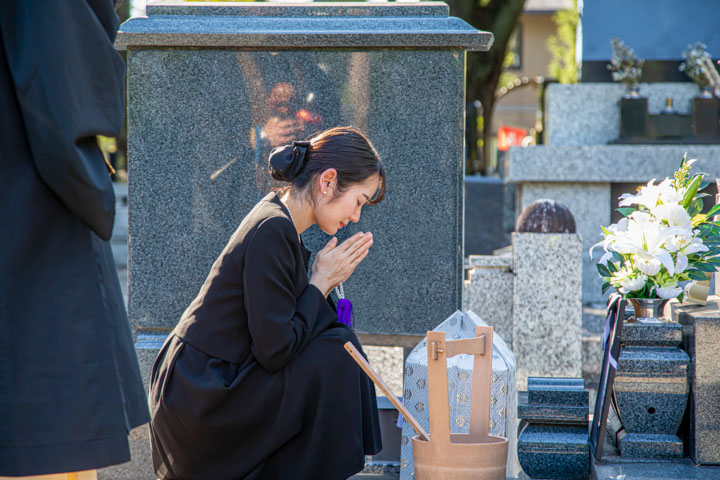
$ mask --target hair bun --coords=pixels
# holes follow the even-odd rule
[[[295,141],[290,145],[285,145],[280,147],[276,147],[270,154],[269,160],[270,170],[273,178],[280,181],[291,182],[297,177],[302,170],[306,161],[307,151],[310,145],[309,141]]]

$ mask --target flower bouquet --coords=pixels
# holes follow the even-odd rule
[[[712,216],[720,211],[720,204],[715,205],[706,213],[702,213],[703,200],[708,194],[701,192],[710,182],[703,182],[704,174],[700,173],[690,176],[690,168],[695,160],[686,161],[684,157],[672,180],[667,178],[658,184],[653,180],[638,189],[635,195],[627,194],[621,195],[618,210],[625,216],[617,223],[603,229],[604,239],[590,249],[591,259],[594,247],[602,246],[605,252],[596,267],[604,280],[603,293],[613,286],[626,299],[683,299],[682,283],[692,280],[706,280],[706,273],[712,273],[720,264],[720,222],[712,222]]]

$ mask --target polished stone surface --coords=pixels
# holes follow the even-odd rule
[[[465,311],[471,310],[478,313],[484,321],[495,328],[495,332],[501,336],[512,349],[513,319],[513,312],[512,308],[514,276],[512,272],[512,257],[506,256],[473,256],[468,256],[467,263],[466,278],[464,282],[463,299],[463,307]]]
[[[554,426],[530,424],[522,431],[518,444],[518,456],[524,472],[532,478],[543,479],[549,478],[556,479],[572,479],[583,480],[587,478],[589,467],[589,455],[587,429],[587,423],[583,426]]]
[[[448,16],[448,7],[441,3],[422,5],[407,5],[397,4],[376,6],[360,3],[334,3],[307,5],[272,5],[222,4],[218,5],[186,2],[162,2],[147,9],[148,17],[132,18],[120,27],[116,43],[119,49],[156,47],[255,48],[341,48],[348,47],[363,48],[382,47],[465,48],[469,50],[488,51],[494,38],[491,33],[478,31],[461,19]]]
[[[530,404],[543,405],[587,406],[589,399],[588,392],[584,390],[583,378],[579,378],[579,384],[533,384],[528,381],[528,400]]]
[[[657,457],[664,458],[681,458],[683,453],[683,444],[680,438],[676,435],[662,434],[637,434],[629,433],[624,436],[620,442],[620,451],[622,456],[633,458],[653,458]]]
[[[140,328],[172,328],[200,288],[216,257],[250,208],[274,185],[265,171],[267,155],[278,140],[271,127],[274,119],[303,108],[319,115],[318,123],[305,123],[296,134],[298,138],[325,127],[352,124],[369,134],[387,167],[388,195],[382,204],[365,208],[360,224],[346,228],[340,240],[359,230],[374,232],[374,243],[371,253],[345,285],[346,294],[353,300],[359,332],[424,334],[436,321],[462,306],[462,188],[464,57],[462,51],[428,50],[250,52],[244,51],[170,49],[166,50],[131,50],[128,54],[129,204],[129,317]],[[310,250],[320,249],[330,238],[315,229],[302,235]],[[280,102],[284,94],[291,99]]]
[[[682,335],[683,327],[678,323],[668,323],[652,324],[631,321],[624,323],[621,336],[621,340],[623,344],[637,346],[679,346],[682,341]]]
[[[683,348],[687,350],[692,360],[690,375],[691,393],[689,418],[690,424],[686,437],[691,457],[699,464],[720,464],[720,400],[720,369],[717,362],[720,357],[720,297],[710,296],[707,306],[670,304],[673,317],[684,326]]]
[[[618,368],[614,382],[614,389],[623,425],[628,433],[654,433],[677,434],[687,403],[689,388],[687,380],[687,368],[689,361],[687,354],[678,348],[660,347],[626,347],[621,349],[618,361]]]
[[[515,357],[500,335],[493,334],[493,348],[490,411],[490,434],[509,438],[508,452],[507,477],[515,477],[519,469],[516,453],[517,437],[517,402],[515,384]],[[447,359],[447,363],[450,427],[452,433],[468,433],[469,429],[473,360],[473,356],[463,354]],[[414,348],[405,361],[404,404],[427,431],[429,427],[428,408],[427,343],[426,338]],[[465,313],[457,311],[432,330],[445,332],[448,340],[474,337],[475,326],[487,324],[471,311]],[[416,434],[408,422],[404,422],[402,427],[401,452],[401,480],[411,480],[413,473],[412,437]]]
[[[570,85],[554,84],[549,86],[546,96],[546,111],[547,119],[546,132],[547,144],[580,146],[585,145],[605,144],[619,138],[620,116],[619,103],[626,91],[626,87],[619,83],[579,83]],[[648,109],[651,114],[659,113],[664,109],[667,97],[672,97],[675,110],[682,114],[690,113],[692,106],[692,98],[699,94],[699,88],[693,83],[665,83],[639,84],[639,96],[648,97]]]
[[[528,379],[528,392],[519,392],[518,417],[523,421],[521,425],[525,425],[518,439],[518,457],[524,472],[532,478],[577,479],[587,479],[589,464],[588,433],[588,392],[584,390],[584,382],[582,378],[565,378],[532,377]]]
[[[579,184],[575,188],[586,188],[598,183],[645,183],[654,178],[661,180],[673,173],[678,167],[684,153],[687,152],[687,158],[697,158],[692,171],[708,173],[711,177],[720,177],[720,162],[716,161],[720,153],[720,145],[599,145],[593,144],[577,145],[563,145],[547,144],[528,148],[510,147],[505,179],[510,183],[542,182]],[[572,209],[573,204],[566,204]],[[573,212],[577,221],[578,216]]]
[[[513,293],[513,351],[518,362],[518,389],[525,389],[528,376],[580,377],[582,372],[582,301],[581,297],[582,273],[582,245],[580,235],[571,234],[513,233],[513,270],[515,277]]]
[[[589,250],[596,242],[602,239],[600,225],[609,225],[611,216],[611,202],[609,185],[601,184],[584,184],[579,187],[574,185],[555,183],[526,183],[519,186],[518,208],[523,209],[535,201],[545,198],[554,200],[568,206],[575,217],[577,232],[582,240],[582,303],[605,302],[605,297],[601,290],[602,280],[599,276],[594,262],[590,259]],[[603,254],[596,252],[596,260]],[[560,175],[559,171],[552,176]]]
[[[711,480],[720,480],[720,467],[710,467],[696,466],[688,459],[680,461],[670,462],[638,463],[603,463],[593,465],[592,480]]]
[[[588,419],[588,407],[587,402],[584,406],[552,405],[532,405],[525,403],[521,403],[519,399],[518,408],[518,417],[532,423],[537,424],[545,423],[554,424],[570,424],[587,423]]]
[[[465,255],[491,255],[493,251],[504,247],[510,244],[510,232],[514,230],[515,216],[515,186],[506,184],[502,178],[474,175],[465,175],[465,222],[464,247]]]

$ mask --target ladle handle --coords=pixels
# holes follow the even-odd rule
[[[415,430],[423,440],[429,441],[429,436],[417,420],[412,415],[408,410],[392,393],[389,388],[384,382],[373,370],[369,364],[352,343],[348,341],[344,346],[347,351],[363,370],[379,388]]]

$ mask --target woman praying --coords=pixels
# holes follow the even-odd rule
[[[243,220],[211,269],[204,284],[159,353],[150,379],[151,437],[154,469],[159,479],[342,480],[364,469],[364,456],[379,452],[381,444],[374,386],[342,347],[348,341],[362,349],[350,327],[339,322],[328,294],[351,275],[373,244],[372,234],[359,232],[340,244],[334,236],[317,254],[308,280],[309,252],[303,245],[299,234],[316,223],[329,236],[360,218],[362,207],[382,201],[385,193],[385,173],[381,160],[368,139],[353,128],[339,127],[322,132],[309,140],[275,148],[269,158],[271,177],[291,185],[264,197]]]

